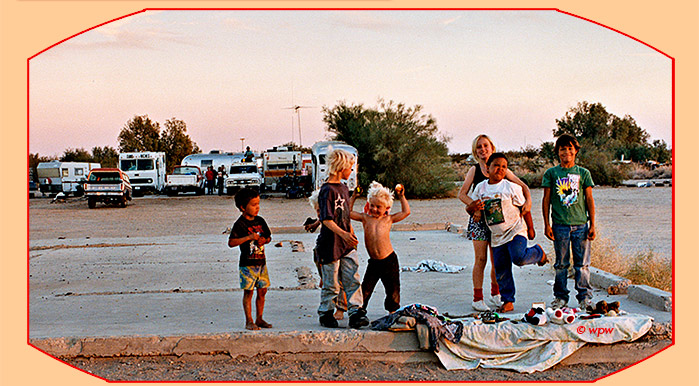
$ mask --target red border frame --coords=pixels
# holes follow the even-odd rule
[[[675,310],[676,285],[675,276],[675,194],[676,182],[674,164],[675,157],[676,93],[676,83],[675,58],[660,50],[636,38],[618,30],[586,18],[555,8],[146,8],[102,23],[70,36],[38,52],[27,59],[27,152],[26,167],[29,168],[30,91],[29,67],[31,59],[64,42],[84,33],[110,23],[148,11],[552,11],[583,20],[615,32],[642,44],[671,59],[672,69],[672,156],[673,163],[672,188],[672,255],[671,259],[672,269],[672,297],[673,301],[672,314],[672,343],[667,347],[641,360],[595,380],[585,381],[476,381],[487,383],[539,383],[543,382],[560,383],[592,383],[610,376],[643,362],[675,345],[676,341],[675,324],[676,315]],[[37,350],[67,365],[92,376],[110,383],[178,383],[204,382],[211,383],[300,383],[317,383],[326,381],[117,381],[105,379],[63,361],[32,345],[29,334],[29,303],[30,299],[29,264],[29,250],[30,246],[29,229],[29,198],[27,193],[26,199],[27,215],[27,344]],[[347,381],[354,383],[394,383],[397,381]],[[429,381],[433,383],[455,383],[460,381]],[[401,381],[405,382],[423,382],[421,381]]]

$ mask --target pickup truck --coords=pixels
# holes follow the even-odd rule
[[[132,188],[128,176],[119,169],[113,168],[99,168],[92,170],[83,186],[84,193],[88,201],[88,207],[91,209],[95,208],[97,202],[102,202],[106,204],[117,204],[121,207],[126,207],[127,201],[132,200]]]
[[[173,173],[166,176],[164,192],[169,196],[175,196],[180,192],[194,192],[198,195],[204,194],[205,188],[205,180],[199,167],[191,165],[178,165],[173,169]]]
[[[245,187],[251,188],[260,191],[263,183],[263,177],[258,168],[256,162],[241,162],[232,164],[229,171],[228,176],[225,180],[226,194],[231,195],[233,194],[238,190]]]

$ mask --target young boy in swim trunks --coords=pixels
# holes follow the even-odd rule
[[[247,188],[239,190],[235,197],[235,205],[242,213],[233,225],[227,245],[231,248],[239,246],[240,250],[239,270],[240,286],[243,291],[243,308],[245,315],[245,328],[249,330],[258,330],[262,328],[271,328],[272,325],[263,320],[263,315],[266,291],[270,284],[266,263],[264,245],[271,241],[271,232],[264,219],[258,215],[260,207],[260,199],[258,191]],[[256,320],[252,320],[252,301],[254,289],[258,292],[255,302],[256,308]]]
[[[410,208],[401,185],[397,186],[395,192],[401,203],[401,211],[394,214],[389,214],[393,201],[393,193],[378,182],[372,182],[367,193],[367,204],[365,213],[353,211],[349,214],[352,220],[361,221],[364,229],[364,241],[369,257],[368,265],[361,285],[363,297],[363,309],[367,308],[369,300],[378,281],[381,280],[386,292],[384,307],[390,314],[400,308],[400,283],[398,258],[390,242],[390,231],[392,224],[403,220],[410,215]],[[358,194],[355,192],[350,203],[351,208]]]

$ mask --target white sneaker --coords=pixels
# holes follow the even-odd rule
[[[491,296],[490,301],[491,305],[492,305],[496,308],[500,307],[503,304],[501,299],[501,295],[499,294]]]
[[[490,306],[489,308],[483,300],[478,300],[480,301],[476,301],[472,302],[472,308],[475,310],[480,312],[491,311]]]
[[[555,298],[551,303],[551,308],[555,310],[556,309],[565,307],[567,305],[567,301],[564,300],[559,298]]]

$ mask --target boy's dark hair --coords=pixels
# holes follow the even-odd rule
[[[557,156],[560,147],[564,146],[568,146],[572,145],[578,153],[580,147],[579,143],[575,137],[569,134],[561,134],[556,141],[554,149],[554,152]]]
[[[259,197],[259,192],[250,188],[243,188],[237,192],[235,196],[235,203],[236,207],[242,211],[248,204],[253,198]]]
[[[507,158],[504,154],[505,153],[498,152],[496,152],[491,154],[486,162],[487,167],[488,166],[496,159],[501,158],[505,160],[505,161],[509,163],[508,159]]]

